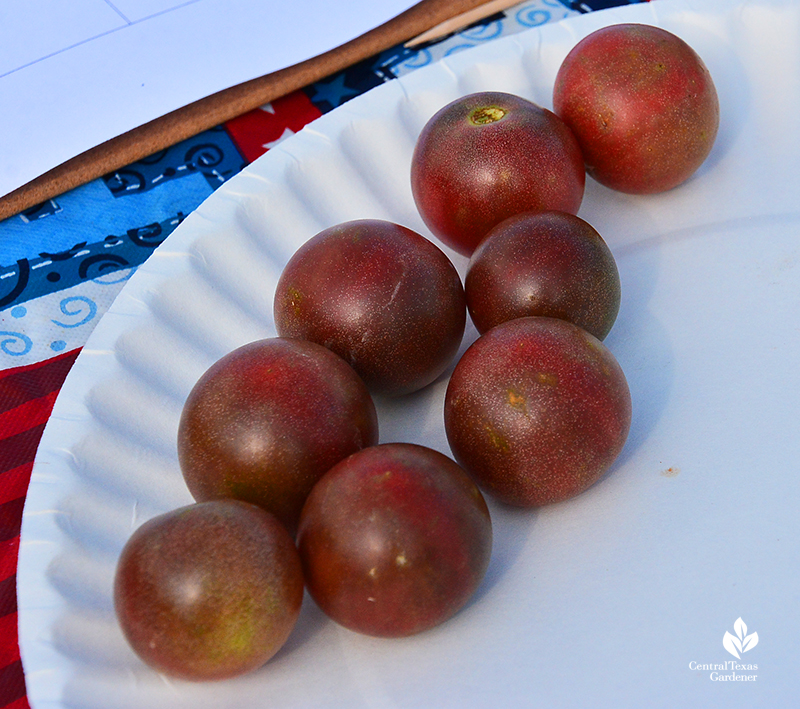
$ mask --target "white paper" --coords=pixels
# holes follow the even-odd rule
[[[256,0],[26,0],[22,2],[3,1],[0,18],[0,195],[4,195],[79,153],[179,107],[233,85],[291,65],[334,48],[387,21],[415,4],[410,0],[349,0],[345,3],[311,0],[272,1]]]

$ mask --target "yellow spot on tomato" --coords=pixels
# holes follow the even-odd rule
[[[301,304],[303,300],[303,295],[297,288],[290,286],[287,291],[287,298],[289,305],[293,310],[296,316],[300,316],[301,312]]]
[[[484,107],[480,107],[472,111],[469,116],[470,123],[477,126],[490,124],[499,121],[506,115],[507,111],[499,106],[486,106]]]
[[[526,398],[522,395],[510,388],[507,392],[507,399],[510,406],[514,408],[522,411],[526,410]]]
[[[504,453],[510,451],[510,445],[507,439],[495,430],[490,424],[486,424],[484,428],[489,438],[491,445],[499,451]]]
[[[539,383],[550,386],[554,386],[558,385],[559,381],[558,377],[556,374],[548,372],[538,372],[537,375],[537,379]]]

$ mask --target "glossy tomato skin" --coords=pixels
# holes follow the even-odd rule
[[[593,227],[577,216],[561,212],[522,213],[506,220],[490,231],[471,257],[465,280],[465,289],[469,313],[478,331],[484,333],[496,325],[511,319],[528,316],[546,316],[564,319],[585,329],[602,341],[613,325],[619,310],[621,293],[619,273],[611,250]]]
[[[585,176],[582,154],[575,138],[563,122],[553,113],[520,97],[500,92],[481,92],[462,97],[444,107],[431,118],[420,134],[412,157],[411,178],[412,193],[419,212],[428,227],[441,241],[460,253],[469,256],[490,229],[513,214],[529,211],[555,210],[576,214],[583,198]]]
[[[596,482],[618,457],[627,437],[631,419],[631,399],[625,376],[613,355],[601,342],[581,328],[563,320],[541,317],[527,317],[504,322],[477,339],[460,359],[449,382],[444,408],[445,430],[455,458],[486,492],[506,503],[526,508],[570,499]]]
[[[114,585],[115,610],[125,636],[139,657],[159,672],[190,680],[216,680],[234,677],[262,666],[284,645],[299,615],[304,589],[301,564],[292,539],[275,517],[255,506],[229,499],[187,506],[153,518],[139,527],[125,545],[118,563]]]
[[[287,263],[277,285],[274,301],[275,324],[280,335],[310,340],[330,348],[348,362],[358,373],[373,393],[389,396],[399,396],[418,390],[435,380],[453,360],[463,336],[466,320],[466,303],[462,283],[454,266],[439,247],[410,229],[387,221],[366,219],[346,222],[324,230],[305,243]]]
[[[315,486],[303,511],[297,540],[309,591],[322,610],[336,622],[356,632],[381,637],[401,637],[418,633],[444,622],[464,606],[479,585],[488,566],[492,541],[492,528],[488,509],[478,488],[458,465],[443,454],[419,445],[392,442],[361,451],[338,464]]]
[[[244,345],[219,360],[199,379],[186,401],[179,424],[178,451],[180,465],[189,490],[198,502],[229,497],[256,504],[276,515],[293,533],[305,499],[316,481],[334,464],[362,448],[378,443],[378,423],[374,403],[364,383],[341,358],[316,343],[285,338],[269,338]]]
[[[638,24],[617,24],[598,30],[582,40],[569,52],[557,74],[553,96],[554,110],[573,131],[583,151],[588,173],[602,184],[619,191],[635,194],[646,194],[666,191],[682,183],[694,174],[710,153],[718,131],[720,114],[717,93],[708,69],[691,47],[678,37],[660,28]]]

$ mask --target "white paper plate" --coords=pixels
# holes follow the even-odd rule
[[[25,510],[18,577],[20,638],[30,702],[35,709],[58,707],[223,709],[227,707],[789,707],[797,698],[800,421],[800,209],[800,5],[792,0],[658,0],[550,25],[479,47],[380,87],[318,120],[220,188],[154,254],[127,285],[82,352],[59,398],[39,450]],[[276,277],[295,248],[323,227],[352,218],[388,218],[428,234],[412,204],[408,175],[414,139],[433,111],[460,95],[482,89],[510,90],[548,107],[557,66],[577,40],[600,26],[624,20],[658,24],[686,38],[709,66],[721,99],[722,125],[713,153],[695,177],[676,190],[650,198],[619,195],[589,181],[581,214],[603,234],[618,259],[623,288],[622,312],[606,341],[628,375],[634,402],[633,426],[626,448],[612,472],[580,498],[535,512],[492,507],[496,543],[488,576],[474,601],[451,621],[420,636],[394,641],[365,638],[335,626],[307,599],[298,627],[286,647],[263,669],[236,681],[195,685],[161,678],[132,655],[116,623],[110,595],[117,556],[133,529],[153,515],[191,501],[178,469],[174,441],[181,404],[195,380],[216,358],[244,342],[273,334],[271,305]],[[445,380],[404,401],[380,404],[381,441],[414,441],[448,452],[441,414]],[[721,644],[739,617],[761,641],[737,661]],[[719,672],[756,675],[756,681],[715,682],[711,670],[694,667],[730,662],[757,666],[757,670]],[[463,276],[467,260],[451,254]]]

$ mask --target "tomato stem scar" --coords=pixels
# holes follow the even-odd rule
[[[499,121],[506,115],[507,111],[501,107],[492,105],[493,106],[483,106],[473,110],[469,116],[470,123],[477,126],[490,124]]]

